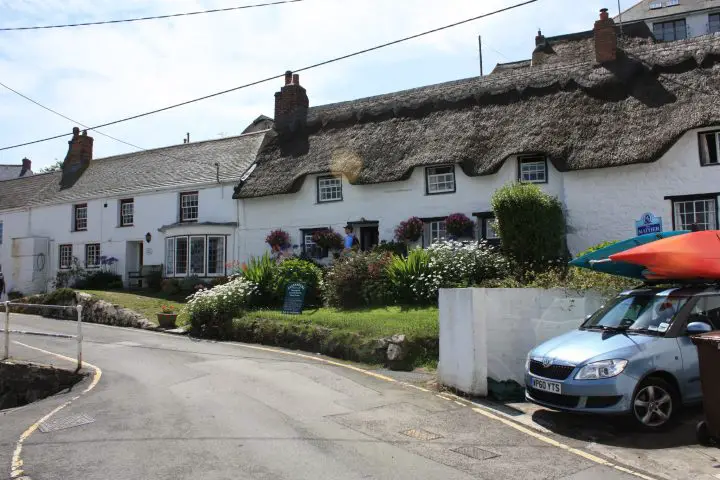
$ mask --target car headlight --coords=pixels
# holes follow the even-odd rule
[[[531,360],[531,356],[529,352],[526,358],[525,366],[525,370],[526,372],[529,371],[530,362]]]
[[[581,368],[574,378],[577,380],[588,380],[610,378],[614,377],[622,373],[628,364],[628,360],[617,360],[608,360],[591,363]]]

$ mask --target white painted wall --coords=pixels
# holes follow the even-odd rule
[[[693,13],[673,15],[659,19],[647,20],[646,23],[652,33],[654,23],[661,23],[674,20],[678,20],[685,18],[688,29],[688,37],[690,38],[705,35],[709,33],[709,15],[720,12],[720,8],[700,13]]]
[[[456,165],[456,192],[451,194],[427,195],[425,184],[425,168],[417,167],[407,181],[368,185],[351,185],[343,178],[343,201],[317,204],[317,176],[308,176],[298,193],[243,200],[241,204],[239,257],[244,260],[252,256],[261,255],[269,249],[264,240],[271,230],[282,228],[290,234],[292,244],[302,244],[300,229],[330,226],[340,233],[347,222],[357,221],[361,218],[379,222],[380,240],[392,241],[397,224],[413,216],[424,218],[443,217],[456,212],[463,213],[472,219],[472,212],[490,211],[491,196],[497,189],[507,183],[517,180],[518,163],[516,158],[509,158],[497,174],[470,178]],[[560,173],[548,162],[549,178],[548,184],[539,184],[542,189],[562,199],[563,179]]]
[[[500,382],[510,380],[524,385],[524,370],[527,353],[540,343],[577,328],[587,316],[601,307],[601,296],[592,294],[578,296],[562,290],[520,289],[442,289],[439,296],[440,322],[440,353],[438,373],[440,383],[474,395],[487,395],[487,378]]]
[[[673,229],[672,204],[665,196],[679,196],[720,192],[720,166],[701,166],[698,139],[698,132],[713,129],[699,129],[685,133],[658,162],[612,168],[577,171],[564,173],[564,184],[568,224],[571,230],[568,241],[571,252],[576,253],[606,240],[622,240],[636,235],[635,223],[645,211],[662,217],[665,232]]]
[[[12,239],[26,237],[45,237],[49,238],[48,280],[54,279],[58,269],[58,250],[60,244],[72,244],[74,256],[84,263],[85,245],[89,243],[101,243],[101,255],[118,257],[117,272],[125,277],[126,271],[127,241],[144,242],[144,265],[165,264],[165,237],[192,233],[228,235],[227,254],[228,262],[234,259],[236,228],[231,226],[184,225],[161,232],[158,228],[177,223],[179,219],[179,191],[166,190],[113,198],[94,199],[75,202],[88,204],[88,231],[72,232],[73,204],[41,206],[9,212],[0,212],[0,219],[4,226],[3,243],[0,247],[0,264],[11,287],[28,294],[38,290],[29,277],[26,268],[17,267],[18,262],[12,252]],[[237,206],[232,197],[234,185],[229,184],[196,189],[199,193],[199,223],[206,222],[228,223],[237,221]],[[120,228],[119,205],[122,198],[134,198],[134,226]],[[145,235],[149,232],[153,236],[150,243],[145,242]],[[7,275],[19,268],[27,273]]]

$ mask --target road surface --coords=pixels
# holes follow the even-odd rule
[[[574,453],[476,411],[466,404],[350,369],[304,357],[246,345],[197,341],[185,337],[85,324],[84,358],[103,371],[98,384],[48,419],[58,421],[85,415],[94,422],[45,433],[37,429],[23,442],[21,454],[23,476],[32,480],[69,479],[105,480],[110,479],[204,479],[334,479],[450,480],[489,479],[621,480],[640,478],[585,458],[580,441]],[[92,375],[73,390],[0,415],[0,478],[7,478],[20,435],[47,413],[89,387]],[[17,358],[71,367],[66,361],[15,342],[73,357],[76,347],[72,340],[21,335],[12,335],[11,354]],[[13,314],[13,328],[58,333],[74,333],[75,323]]]

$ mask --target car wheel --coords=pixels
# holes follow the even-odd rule
[[[641,382],[636,391],[632,401],[632,412],[634,419],[639,426],[647,430],[660,430],[670,425],[676,414],[679,407],[679,396],[675,388],[667,382],[659,378],[655,378],[651,377]]]

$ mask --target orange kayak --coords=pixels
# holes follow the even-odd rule
[[[610,256],[611,261],[623,262],[643,266],[647,270],[645,274],[646,278],[655,280],[668,279],[678,280],[685,279],[706,279],[711,280],[720,279],[720,231],[716,230],[689,233],[667,238],[633,248]]]

